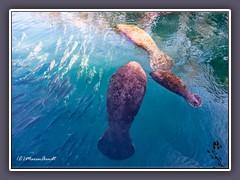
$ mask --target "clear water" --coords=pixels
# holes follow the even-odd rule
[[[78,12],[12,12],[12,19],[12,160],[12,168],[19,168],[223,168],[228,168],[228,157],[229,153],[228,142],[228,13],[222,12],[177,12],[159,17],[152,22],[143,23],[144,13],[140,12],[94,12],[90,13]],[[139,62],[146,72],[148,81],[146,93],[140,109],[132,125],[130,132],[136,151],[134,155],[127,160],[117,161],[108,159],[97,149],[97,142],[107,126],[107,119],[106,96],[108,83],[113,73],[121,66],[133,60]],[[192,92],[199,94],[203,101],[201,108],[193,108],[181,97],[167,90],[155,82],[148,74],[152,71],[147,53],[118,35],[115,31],[114,26],[120,23],[136,25],[146,30],[152,37],[160,49],[171,57],[175,62],[172,72],[181,78]],[[44,157],[49,158],[56,157],[55,161],[19,161],[20,156],[25,157],[40,158]],[[222,148],[214,150],[212,145],[217,140]],[[219,161],[211,157],[212,150],[216,151]],[[218,164],[220,160],[222,167]]]

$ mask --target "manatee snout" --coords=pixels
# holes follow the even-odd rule
[[[188,95],[190,96],[185,98],[186,100],[191,106],[197,108],[195,107],[200,107],[202,105],[202,101],[199,95],[192,93],[190,94],[192,95]]]

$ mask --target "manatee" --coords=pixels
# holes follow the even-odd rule
[[[148,52],[150,60],[150,65],[152,69],[157,70],[169,70],[172,68],[173,64],[173,60],[167,55],[158,49],[157,45],[156,44],[147,32],[146,32],[140,28],[135,26],[122,24],[118,24],[116,27],[116,31],[138,46],[142,48]]]
[[[130,157],[134,154],[135,150],[134,146],[131,139],[129,130],[134,119],[141,105],[143,98],[145,94],[147,81],[146,75],[139,63],[133,61],[119,68],[112,76],[110,80],[107,92],[107,106],[108,122],[108,126],[106,130],[101,137],[98,142],[98,147],[101,152],[106,156],[111,159],[116,160],[122,160],[126,159]]]
[[[185,99],[190,105],[194,107],[198,107],[201,106],[202,102],[201,98],[196,94],[190,92],[185,84],[180,78],[169,72],[161,70],[157,70],[159,71],[154,71],[149,73],[152,78],[158,83],[167,89],[185,98]]]

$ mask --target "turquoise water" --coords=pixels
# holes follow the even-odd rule
[[[228,168],[229,164],[228,159],[229,154],[228,139],[228,21],[228,13],[222,12],[177,12],[161,16],[150,22],[143,21],[144,17],[144,12],[93,12],[89,13],[77,12],[12,12],[12,144],[12,168],[19,168]],[[111,160],[104,156],[97,148],[97,143],[107,126],[107,117],[106,98],[108,83],[112,75],[119,67],[133,60],[139,62],[147,74],[147,89],[140,109],[131,127],[130,132],[136,151],[132,157],[121,161]],[[149,75],[151,69],[147,53],[120,36],[115,31],[114,26],[119,23],[137,25],[150,34],[160,49],[171,57],[174,61],[172,72],[183,80],[191,91],[201,96],[203,103],[200,108],[193,108],[181,97],[167,90],[155,82]],[[42,161],[24,160],[24,157],[40,158],[44,157],[49,158],[55,157],[53,161],[46,160]],[[212,144],[217,141],[222,146],[218,149]],[[217,153],[215,159],[213,156],[213,152]]]

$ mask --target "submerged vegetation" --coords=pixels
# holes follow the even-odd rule
[[[221,150],[222,148],[222,147],[219,143],[219,141],[215,141],[211,144],[213,145],[208,145],[210,149],[207,150],[207,153],[210,155],[211,159],[215,160],[217,164],[218,167],[224,167],[222,163],[222,159],[219,155],[220,148]]]

